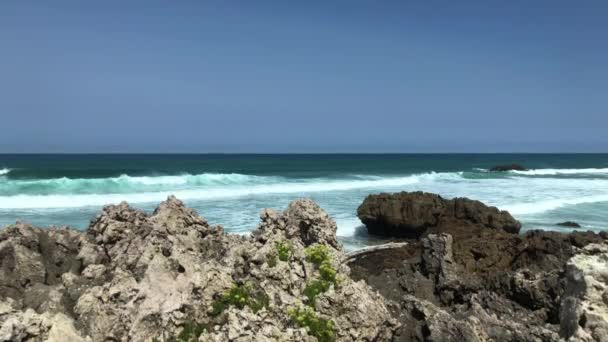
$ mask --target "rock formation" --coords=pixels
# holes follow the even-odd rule
[[[562,222],[555,224],[558,226],[574,228],[581,228],[580,224],[576,223],[578,222],[568,221],[564,221],[566,222]]]
[[[528,169],[521,165],[517,164],[507,164],[505,165],[498,165],[493,167],[489,169],[489,171],[494,172],[502,172],[515,170],[516,171],[527,171]]]
[[[341,264],[343,252],[336,239],[336,224],[314,202],[307,200],[293,201],[282,214],[268,209],[262,213],[260,226],[249,236],[225,234],[220,226],[212,226],[177,199],[171,197],[150,215],[132,208],[125,203],[105,207],[84,233],[66,228],[41,229],[19,222],[0,231],[0,341],[171,341],[175,340],[222,341],[370,341],[390,340],[398,326],[385,306],[385,300],[362,281],[352,281],[347,266]]]
[[[357,211],[358,217],[366,226],[370,234],[410,238],[416,238],[433,233],[439,233],[448,227],[452,232],[455,226],[467,231],[472,228],[481,227],[515,233],[519,232],[521,224],[505,211],[501,211],[494,207],[489,207],[480,202],[465,198],[445,199],[438,195],[421,192],[403,192],[391,194],[385,193],[367,196]]]
[[[402,193],[392,195],[383,194],[368,197],[360,208],[359,214],[375,225],[370,231],[397,232],[397,237],[414,236],[390,249],[378,248],[348,261],[353,279],[364,279],[390,302],[388,306],[401,326],[393,341],[565,341],[606,341],[608,260],[607,233],[575,232],[568,234],[543,231],[530,231],[522,235],[514,234],[517,230],[503,227],[518,227],[510,215],[465,199],[445,200],[435,195],[419,193]],[[474,203],[475,210],[459,210],[451,209],[459,202]],[[418,234],[401,234],[402,229],[417,229]]]
[[[84,232],[63,228],[40,229],[21,222],[0,230],[0,341],[159,341],[577,341],[594,342],[608,340],[608,246],[606,233],[576,232],[570,234],[536,231],[518,235],[519,224],[507,213],[467,199],[446,200],[433,194],[405,194],[373,196],[363,211],[379,229],[388,232],[409,229],[417,232],[408,240],[346,256],[336,238],[336,223],[311,200],[294,200],[283,213],[264,209],[259,227],[247,236],[225,234],[220,226],[213,226],[172,196],[149,215],[123,204],[105,207]],[[393,225],[391,229],[379,227],[384,222]]]

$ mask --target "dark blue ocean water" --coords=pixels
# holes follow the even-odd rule
[[[257,226],[259,210],[268,207],[282,209],[294,198],[309,197],[320,203],[337,221],[341,238],[350,248],[372,243],[374,239],[366,235],[355,214],[357,207],[367,194],[385,191],[411,191],[420,190],[438,193],[446,197],[464,196],[476,199],[509,211],[524,224],[525,229],[560,229],[554,223],[566,220],[578,221],[585,229],[598,230],[608,228],[608,154],[424,154],[224,155],[0,155],[0,226],[22,219],[40,225],[67,225],[83,229],[104,204],[126,201],[139,208],[150,210],[170,194],[175,194],[213,223],[224,225],[227,231],[246,232]],[[519,163],[532,170],[524,172],[491,173],[486,170],[496,164]]]

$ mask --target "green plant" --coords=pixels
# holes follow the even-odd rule
[[[307,304],[312,307],[314,307],[317,296],[322,293],[326,292],[329,288],[331,283],[322,279],[318,279],[307,283],[307,284],[303,291],[304,295],[308,298]]]
[[[334,284],[337,284],[337,271],[334,269],[329,260],[324,260],[319,267],[319,272],[321,276],[322,279],[328,282],[330,282]]]
[[[286,262],[290,260],[293,254],[293,247],[291,243],[289,242],[276,242],[275,245],[278,257],[280,261]]]
[[[331,342],[335,341],[335,334],[333,321],[319,318],[312,308],[308,307],[299,308],[290,310],[289,313],[293,321],[299,326],[308,328],[309,333],[313,336],[316,337],[319,342]]]
[[[190,320],[184,323],[182,330],[177,336],[166,336],[164,331],[162,334],[163,341],[168,342],[196,342],[204,331],[208,330],[208,325],[198,323],[194,321]],[[157,337],[153,337],[151,342],[161,342],[161,340]]]
[[[277,264],[277,255],[273,252],[271,253],[269,253],[267,257],[267,262],[268,266],[272,268],[276,266]]]
[[[208,328],[204,325],[193,321],[187,321],[184,325],[183,329],[177,337],[177,341],[184,342],[194,342],[198,341],[199,336]]]
[[[323,261],[329,261],[329,250],[327,246],[323,245],[316,245],[305,248],[306,259],[317,266],[322,265]]]
[[[242,309],[246,306],[250,307],[255,314],[264,307],[268,305],[269,301],[268,297],[262,292],[254,293],[250,285],[246,284],[244,285],[235,285],[212,304],[212,310],[211,315],[216,316],[223,312],[228,307],[231,305],[235,306],[240,309]]]
[[[303,293],[308,299],[307,304],[314,308],[316,297],[320,294],[327,291],[331,284],[338,285],[337,272],[333,267],[331,263],[330,254],[328,247],[324,245],[316,245],[305,248],[305,252],[307,260],[317,266],[321,278],[308,283],[304,289]]]

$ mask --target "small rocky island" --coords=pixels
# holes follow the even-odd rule
[[[529,170],[525,167],[519,164],[514,163],[512,164],[498,165],[491,167],[489,171],[494,172],[516,171],[527,171]]]
[[[149,215],[125,204],[106,206],[85,231],[62,228],[43,229],[19,222],[0,230],[0,341],[344,341],[606,341],[608,336],[608,247],[606,234],[538,232],[518,233],[521,225],[507,213],[468,199],[448,200],[425,192],[372,195],[359,207],[359,214],[372,233],[399,237],[404,242],[347,255],[336,238],[336,223],[316,204],[309,200],[295,200],[282,212],[263,210],[258,228],[248,235],[226,234],[220,226],[213,226],[172,196]]]

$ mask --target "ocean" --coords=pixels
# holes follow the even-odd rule
[[[107,204],[127,201],[133,206],[149,212],[169,195],[174,194],[213,224],[222,224],[227,232],[245,233],[255,228],[259,221],[259,213],[264,208],[284,209],[291,200],[304,197],[314,199],[336,220],[340,239],[349,250],[384,241],[380,238],[369,236],[356,215],[356,209],[368,194],[383,192],[422,191],[437,193],[445,197],[469,197],[508,211],[523,224],[523,229],[572,230],[555,225],[563,221],[576,221],[586,230],[608,230],[608,154],[279,154],[275,155],[237,154],[136,154],[43,155],[27,154],[23,155],[0,155],[0,227],[22,220],[41,226],[70,226],[77,229],[86,229],[90,220]],[[493,165],[519,163],[531,171],[487,172]]]

